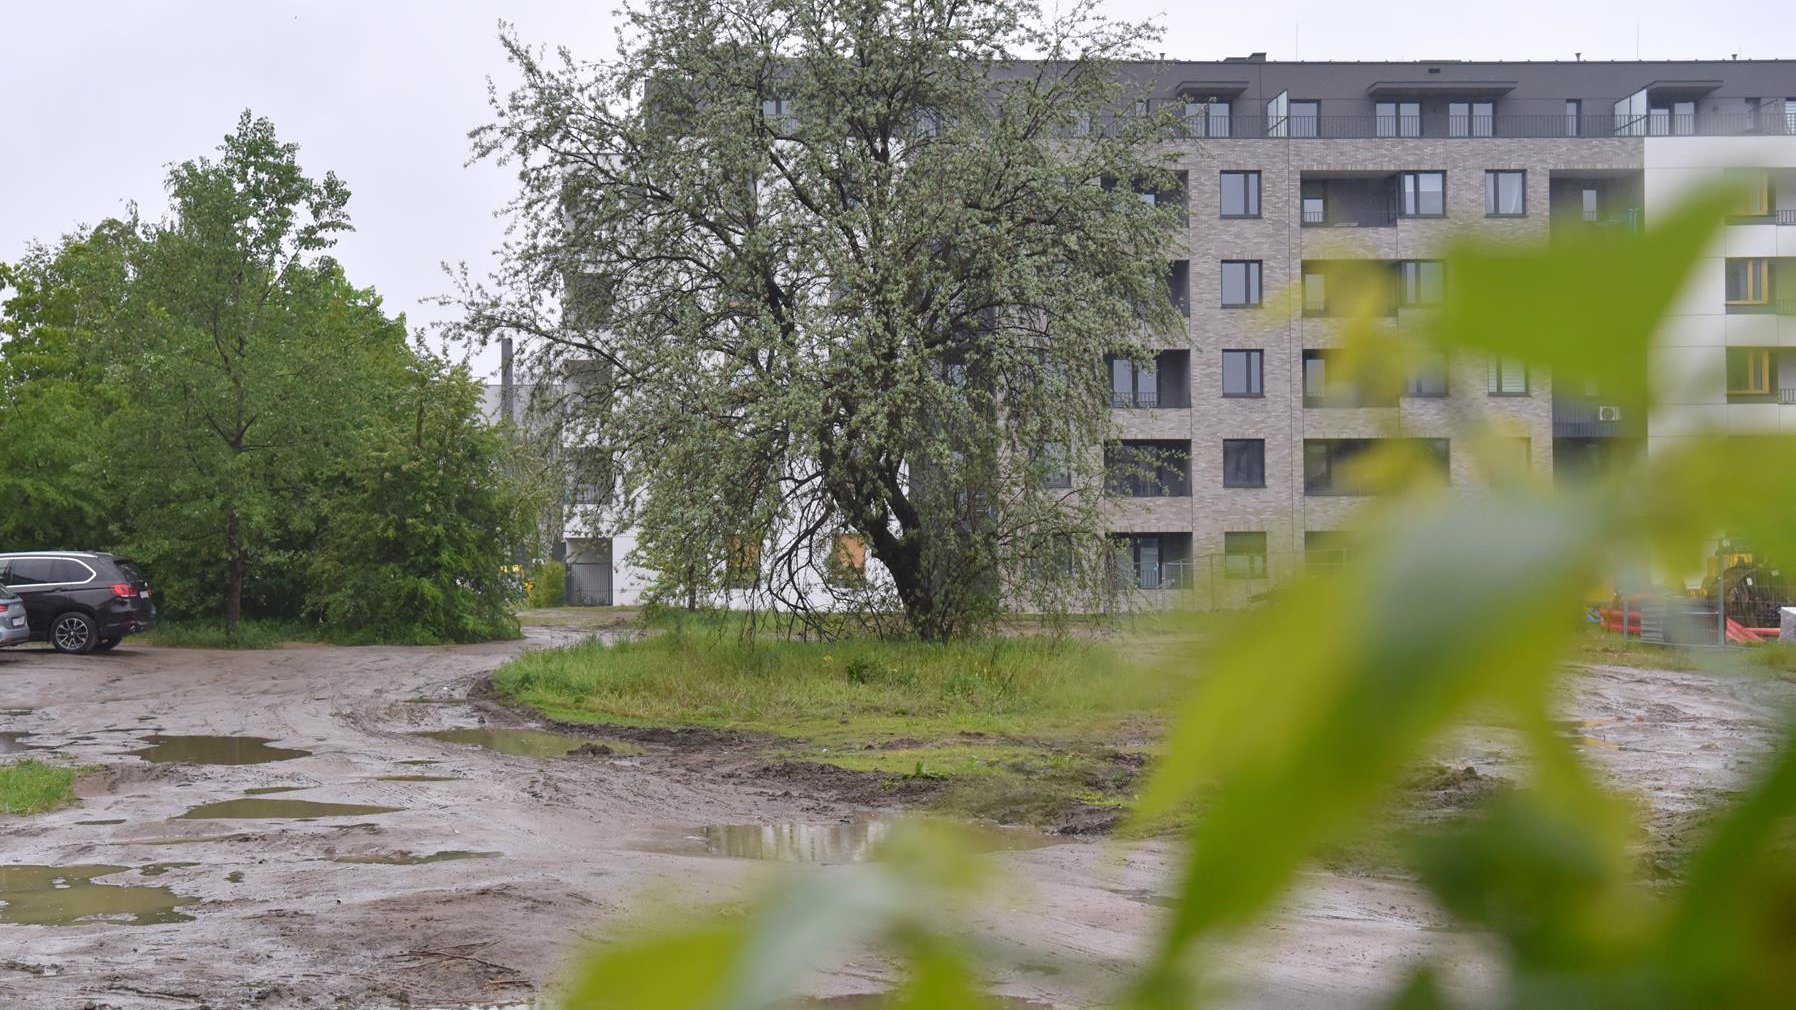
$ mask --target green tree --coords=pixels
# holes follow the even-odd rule
[[[423,358],[411,370],[407,389],[393,403],[393,417],[372,428],[361,451],[344,460],[343,490],[326,509],[324,532],[311,567],[317,591],[313,602],[333,629],[383,640],[403,639],[428,644],[517,637],[515,581],[505,577],[512,546],[526,537],[536,504],[508,474],[503,436],[481,418],[478,387],[463,368],[449,369]]]
[[[310,540],[327,486],[318,479],[354,445],[354,434],[410,360],[403,320],[388,319],[373,292],[353,287],[326,251],[348,227],[346,186],[333,175],[311,180],[297,164],[297,147],[277,140],[272,123],[245,113],[217,157],[178,164],[169,175],[169,218],[143,228],[125,319],[131,335],[121,379],[131,388],[130,405],[112,416],[107,438],[132,446],[119,470],[136,518],[129,544],[146,561],[178,577],[171,603],[188,610],[220,610],[232,634],[243,615],[246,588],[264,564],[270,577],[297,571],[296,553]],[[297,602],[298,587],[288,580],[287,605]]]
[[[1002,0],[807,5],[786,0],[652,0],[628,12],[629,42],[616,63],[541,58],[511,35],[502,40],[524,83],[496,104],[498,122],[474,133],[477,155],[516,162],[523,187],[513,207],[519,230],[493,283],[468,287],[466,330],[479,339],[506,332],[531,336],[546,374],[573,360],[598,362],[604,395],[570,396],[569,414],[621,487],[615,519],[640,526],[641,557],[673,600],[747,584],[753,598],[805,611],[808,595],[828,586],[840,604],[869,590],[829,578],[838,533],[859,535],[890,577],[889,589],[911,632],[933,640],[963,634],[991,618],[1004,595],[1090,602],[1108,585],[1098,449],[1111,430],[1103,357],[1145,355],[1148,337],[1175,324],[1166,278],[1176,209],[1148,205],[1132,191],[1167,193],[1178,184],[1158,158],[1162,119],[1113,115],[1131,104],[1111,71],[1117,59],[1141,56],[1153,30],[1099,19],[1085,5],[1052,20]],[[1046,487],[1047,469],[1071,471],[1072,489]],[[1042,51],[1050,62],[1023,66],[1005,53]]]

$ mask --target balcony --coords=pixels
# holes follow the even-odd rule
[[[1614,438],[1636,438],[1644,435],[1644,428],[1638,411],[1626,410],[1617,405],[1599,403],[1599,399],[1555,392],[1553,406],[1553,437],[1559,438],[1603,439]]]
[[[1431,110],[1418,117],[1369,114],[1267,117],[1263,114],[1231,115],[1219,126],[1215,119],[1196,117],[1181,122],[1172,138],[1248,140],[1259,139],[1450,139],[1533,138],[1600,139],[1613,137],[1796,135],[1796,123],[1774,113],[1702,114],[1691,116],[1584,114],[1571,121],[1562,113],[1455,116]],[[1104,127],[1107,132],[1129,117],[1112,117]]]
[[[1305,173],[1301,183],[1300,222],[1303,228],[1387,228],[1396,225],[1396,179],[1392,173],[1349,175],[1321,175]]]

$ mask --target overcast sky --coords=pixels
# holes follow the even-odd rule
[[[211,153],[245,107],[272,118],[282,138],[299,143],[301,163],[312,176],[333,170],[351,186],[354,232],[336,250],[354,283],[372,286],[416,328],[439,318],[441,310],[424,301],[447,290],[439,263],[460,260],[481,271],[503,232],[493,213],[514,191],[510,176],[488,163],[467,167],[467,131],[487,119],[486,79],[510,82],[495,36],[500,17],[515,23],[526,40],[568,45],[581,55],[607,56],[614,44],[612,2],[429,0],[56,0],[0,0],[0,260],[16,259],[31,240],[52,241],[77,225],[119,213],[133,199],[152,218],[164,210],[162,183],[168,164]],[[1586,59],[1749,58],[1796,57],[1796,32],[1786,0],[1739,0],[1717,9],[1645,0],[1625,8],[1609,2],[1387,0],[1291,3],[1227,1],[1172,5],[1160,0],[1113,0],[1113,16],[1162,19],[1168,58],[1213,59],[1263,50],[1273,59],[1567,59],[1580,50]]]

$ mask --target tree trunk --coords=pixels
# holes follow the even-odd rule
[[[227,569],[225,609],[226,638],[235,645],[241,616],[244,575],[244,563],[242,547],[240,541],[240,525],[238,513],[233,509],[227,516],[225,534],[226,541]]]

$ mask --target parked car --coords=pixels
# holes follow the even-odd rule
[[[0,553],[0,583],[23,600],[31,639],[47,641],[60,652],[82,654],[114,648],[125,636],[154,627],[155,613],[148,582],[132,562],[106,553],[63,551]]]
[[[30,640],[30,630],[26,607],[22,599],[0,584],[0,647],[15,645]]]

